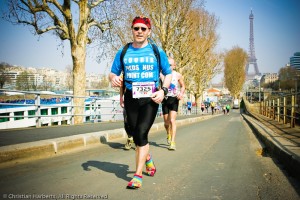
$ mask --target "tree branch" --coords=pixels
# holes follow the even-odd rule
[[[42,0],[42,2],[35,0],[20,0],[21,4],[23,4],[25,7],[18,6],[18,9],[22,10],[29,13],[33,15],[33,17],[29,20],[20,19],[16,11],[16,14],[17,22],[33,26],[37,34],[42,34],[49,31],[54,30],[56,30],[56,32],[61,39],[64,40],[69,38],[69,34],[68,29],[67,27],[49,7],[48,3],[52,3],[61,13],[65,18],[69,17],[62,6],[59,4],[57,0]],[[43,13],[47,13],[47,16],[50,17],[53,21],[53,25],[47,26],[46,28],[42,28],[39,24],[43,21],[46,14],[43,17]],[[68,0],[63,3],[65,4],[70,4],[70,0]]]
[[[93,8],[97,6],[101,3],[107,1],[105,0],[96,0],[98,1],[93,1],[93,2],[89,4],[90,8]]]
[[[112,21],[110,20],[109,20],[102,22],[101,23],[96,21],[93,19],[88,23],[88,26],[89,28],[93,26],[94,26],[100,29],[102,33],[107,30],[111,29],[110,23],[111,25]]]

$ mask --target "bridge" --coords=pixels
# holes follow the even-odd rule
[[[299,199],[300,189],[300,153],[299,142],[300,132],[299,127],[292,127],[246,109],[244,113],[239,110],[232,110],[230,115],[203,113],[178,116],[177,151],[168,151],[162,118],[158,117],[150,132],[150,149],[158,170],[154,178],[143,175],[143,187],[137,191],[126,190],[125,186],[132,176],[135,168],[134,155],[134,150],[124,151],[123,146],[126,139],[122,122],[104,122],[92,124],[6,130],[0,130],[0,172],[0,192],[3,199],[7,198],[24,199],[123,199]]]

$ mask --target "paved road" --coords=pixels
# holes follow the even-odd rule
[[[71,126],[54,126],[50,127],[32,128],[13,129],[7,130],[0,130],[0,147],[10,145],[30,142],[49,139],[57,138],[75,135],[101,131],[110,130],[121,128],[125,127],[124,126],[123,122],[119,121],[117,122],[111,122],[91,123],[79,125]],[[194,117],[198,115],[184,115],[176,117],[179,120]],[[163,122],[163,117],[158,117],[154,122]],[[210,115],[209,113],[204,115]]]
[[[85,195],[97,195],[104,198],[113,199],[208,199],[223,199],[227,200],[240,199],[246,200],[261,199],[288,199],[295,200],[300,198],[300,182],[287,175],[275,159],[267,156],[261,157],[256,154],[256,150],[259,144],[251,131],[243,121],[239,113],[234,112],[227,116],[221,116],[186,126],[182,126],[178,128],[176,151],[167,151],[165,131],[150,134],[150,148],[156,165],[158,169],[157,174],[153,177],[143,176],[143,187],[137,191],[124,189],[134,172],[134,150],[124,151],[122,146],[126,139],[117,139],[107,143],[83,150],[54,157],[0,169],[0,197],[21,197],[16,195],[47,195],[49,200],[56,195],[63,195],[64,199],[79,199]]]

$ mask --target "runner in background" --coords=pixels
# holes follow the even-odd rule
[[[223,105],[222,108],[224,116],[226,113],[226,105]]]
[[[127,139],[125,144],[124,147],[125,150],[129,150],[133,147],[132,146],[134,143],[132,135],[130,133],[129,124],[128,126],[127,119],[126,110],[124,108],[124,98],[123,96],[124,92],[123,87],[120,87],[120,105],[123,109],[124,126],[125,131],[127,135]]]
[[[187,114],[190,115],[191,115],[192,103],[190,99],[190,97],[187,102]]]
[[[228,116],[231,108],[229,104],[227,104],[226,107],[226,112]]]
[[[205,105],[202,101],[201,106],[202,116],[205,108]]]
[[[215,102],[213,101],[211,101],[210,105],[212,113],[213,116],[215,109],[214,111],[215,107]]]
[[[162,109],[164,121],[164,126],[167,132],[167,143],[170,145],[168,149],[171,150],[176,150],[175,138],[176,134],[176,119],[178,110],[179,102],[183,97],[185,90],[185,86],[183,77],[179,72],[175,71],[176,65],[176,64],[173,58],[169,58],[169,62],[172,69],[172,80],[165,99],[162,103]],[[162,74],[161,76],[161,80],[164,80],[164,76]]]

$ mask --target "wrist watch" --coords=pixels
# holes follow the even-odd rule
[[[164,87],[162,87],[162,90],[164,91],[164,95],[165,97],[168,93],[168,88]]]

